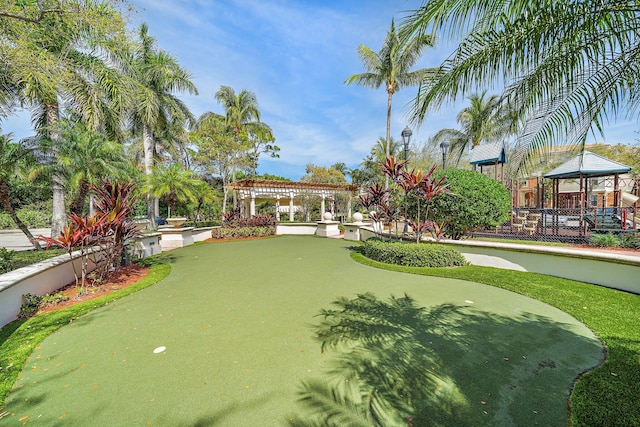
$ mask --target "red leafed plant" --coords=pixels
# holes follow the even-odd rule
[[[393,189],[383,189],[381,185],[377,184],[368,188],[365,193],[359,196],[359,203],[367,209],[376,209],[375,222],[384,221],[392,221],[399,218],[402,209],[406,223],[414,230],[416,241],[419,241],[423,233],[427,232],[439,239],[442,235],[441,227],[428,219],[430,202],[436,197],[448,191],[445,176],[437,181],[431,178],[436,168],[435,164],[426,172],[414,169],[410,171],[405,170],[406,161],[399,161],[392,157],[388,157],[382,165],[383,173],[393,182]],[[396,202],[392,196],[400,192],[404,194],[400,202]]]
[[[96,207],[98,211],[95,215],[82,217],[74,214],[69,215],[69,223],[62,231],[59,237],[51,237],[39,236],[37,239],[46,243],[47,248],[53,246],[65,249],[73,260],[73,251],[80,251],[81,267],[80,275],[76,269],[76,265],[72,261],[76,285],[85,288],[89,263],[96,263],[96,280],[101,281],[109,271],[114,271],[121,265],[120,258],[125,259],[126,245],[130,243],[136,232],[131,217],[135,203],[135,188],[133,182],[125,183],[111,182],[106,178],[100,187],[91,185],[91,191],[95,192],[98,197]]]

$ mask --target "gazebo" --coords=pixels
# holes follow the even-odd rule
[[[553,199],[553,208],[559,208],[559,181],[562,179],[579,179],[580,207],[587,208],[588,179],[591,178],[614,176],[613,191],[614,199],[613,204],[614,208],[620,208],[622,199],[619,183],[619,175],[630,171],[631,167],[618,163],[588,151],[585,151],[542,176],[548,179],[552,179]]]
[[[237,191],[239,200],[244,204],[244,211],[248,216],[252,216],[256,214],[256,199],[274,200],[275,204],[275,214],[278,221],[280,220],[280,202],[283,198],[288,204],[289,221],[294,222],[295,204],[295,198],[305,195],[310,195],[319,197],[321,201],[321,212],[325,212],[326,208],[326,201],[335,199],[336,194],[342,192],[348,192],[351,196],[359,187],[349,184],[333,184],[306,182],[297,182],[274,180],[250,179],[243,179],[228,187],[233,191]],[[351,198],[349,198],[348,209],[348,216],[351,217]]]
[[[502,181],[504,177],[504,172],[503,167],[507,160],[506,150],[503,142],[497,142],[495,143],[491,143],[479,145],[473,148],[471,156],[470,164],[475,167],[480,166],[480,172],[483,173],[483,167],[492,165],[495,167],[494,172],[494,179],[498,180],[498,164],[501,171],[500,175]]]

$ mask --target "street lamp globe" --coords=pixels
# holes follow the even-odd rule
[[[402,138],[404,146],[404,161],[408,160],[408,149],[410,141],[412,135],[412,131],[407,125],[401,133]]]
[[[446,167],[446,158],[448,150],[450,146],[451,145],[447,142],[443,142],[439,145],[440,147],[442,152],[442,156],[443,160],[442,163],[442,168],[445,169]]]

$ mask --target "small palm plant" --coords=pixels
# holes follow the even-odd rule
[[[177,203],[193,202],[197,202],[197,195],[201,180],[197,178],[193,172],[185,169],[178,163],[174,163],[168,166],[162,165],[154,169],[153,174],[146,176],[145,190],[155,197],[164,198],[168,206],[168,217],[170,217]]]

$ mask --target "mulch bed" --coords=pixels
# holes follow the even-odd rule
[[[64,295],[69,298],[56,304],[40,308],[37,313],[45,313],[67,307],[82,302],[90,300],[106,295],[134,284],[146,276],[149,272],[150,268],[135,264],[122,267],[112,274],[103,283],[92,283],[91,278],[87,279],[87,284],[82,293],[80,286],[76,286],[75,281],[66,285],[54,293]]]

